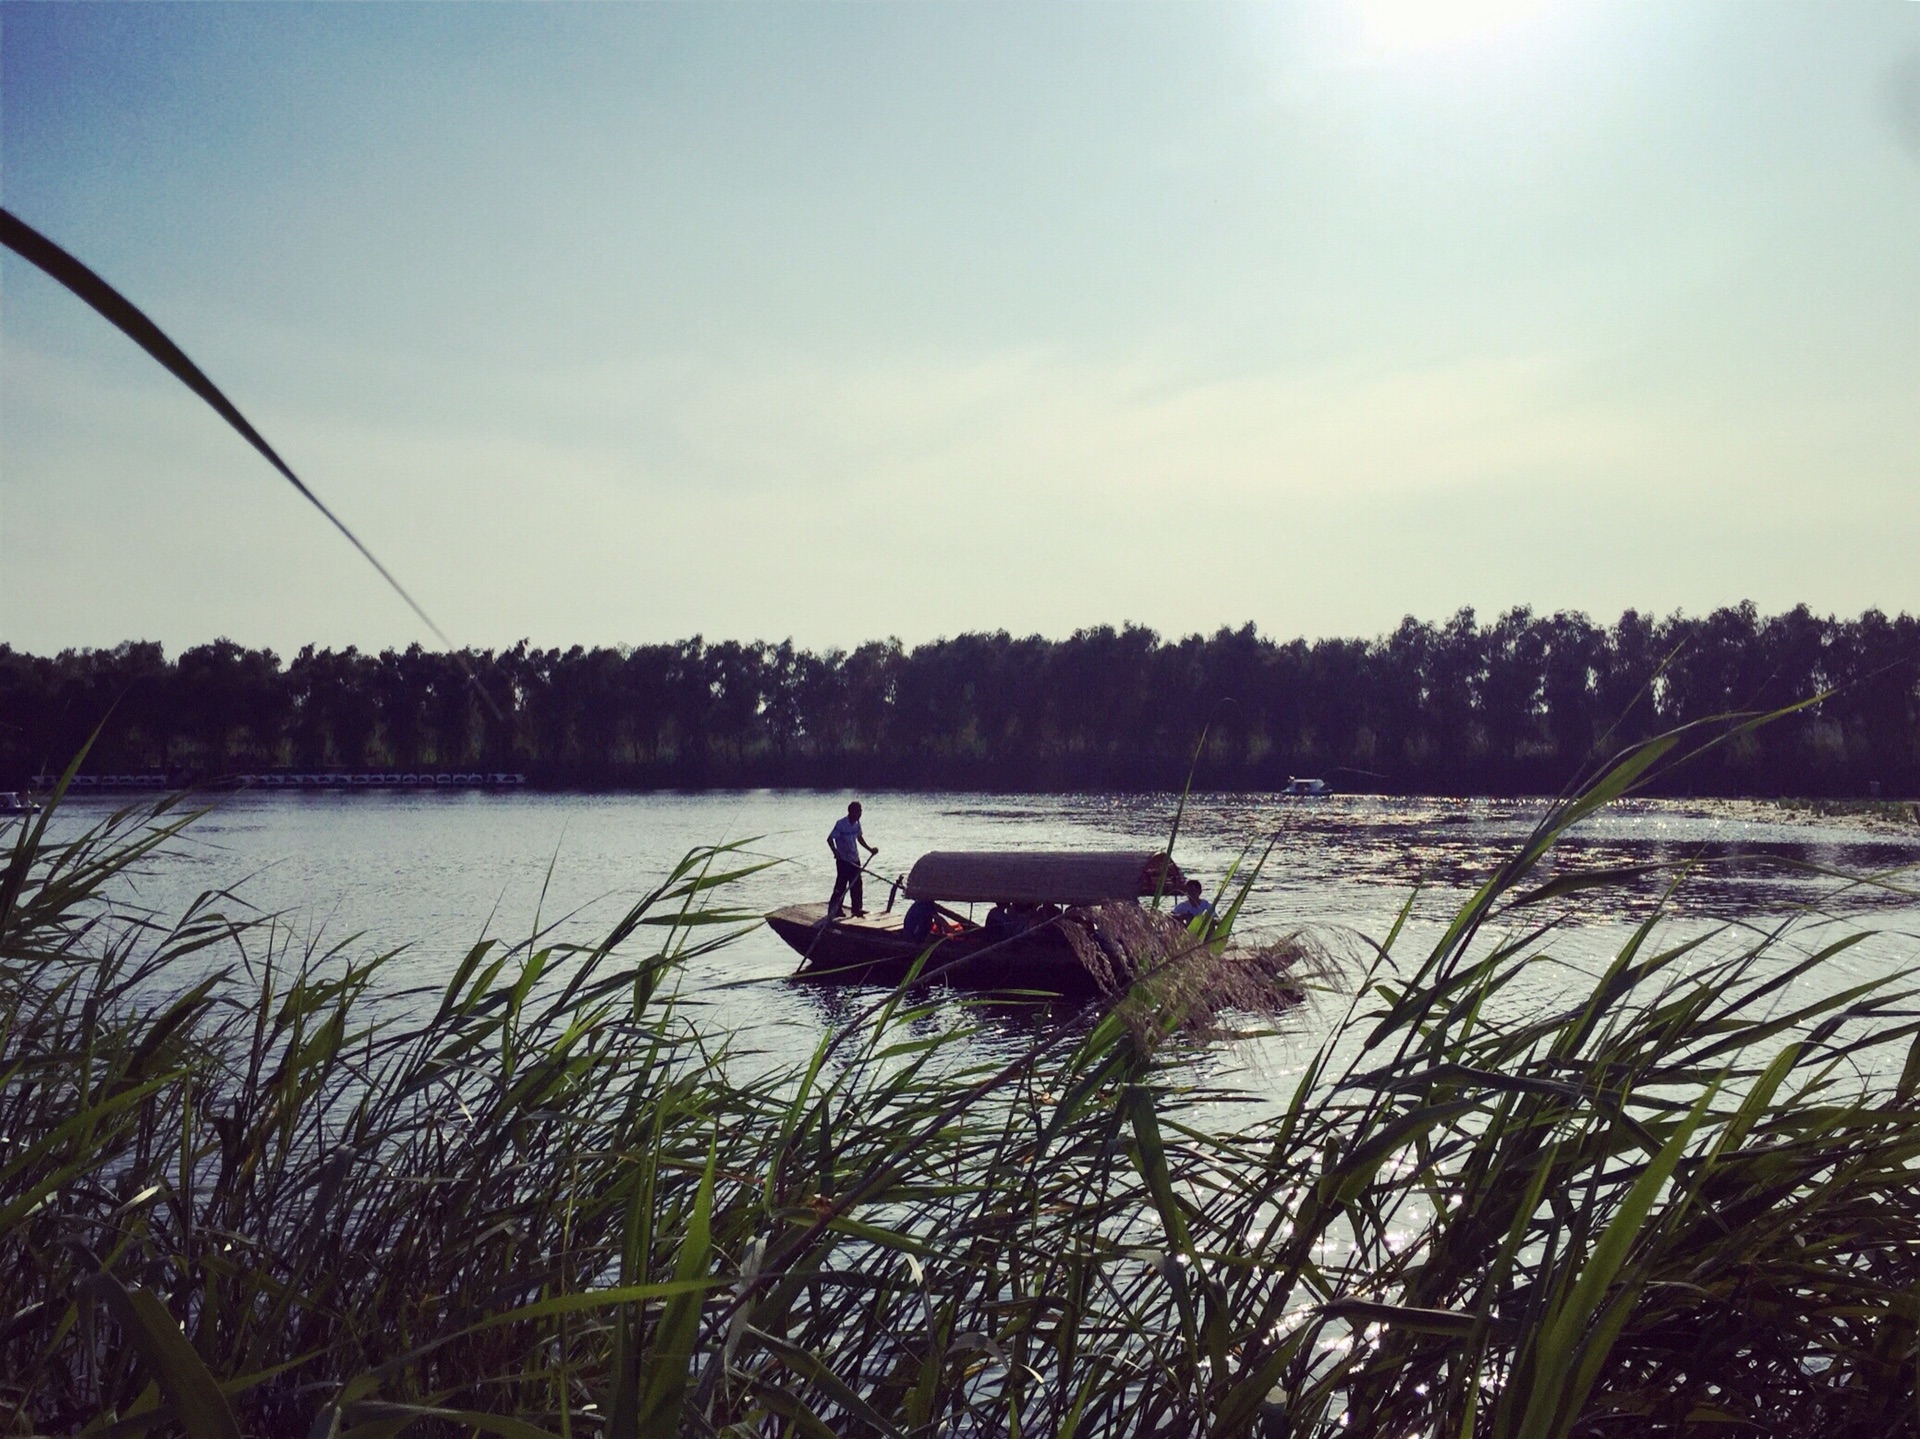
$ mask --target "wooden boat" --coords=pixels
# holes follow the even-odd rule
[[[1080,996],[1101,987],[1084,956],[1096,941],[1089,910],[1118,903],[1136,905],[1142,896],[1179,894],[1185,878],[1166,855],[1143,851],[935,851],[920,857],[903,883],[908,908],[896,910],[898,883],[884,913],[829,919],[825,903],[792,905],[765,915],[768,926],[802,956],[801,977],[843,983],[898,984],[919,969],[918,978],[971,989],[1040,991]],[[994,905],[990,923],[977,923],[953,905]],[[909,917],[936,924],[931,934],[909,932]]]

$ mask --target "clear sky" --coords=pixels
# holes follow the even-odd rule
[[[1570,5],[1503,0],[1333,0],[1311,5],[0,5],[0,190],[7,206],[93,265],[165,326],[462,643],[636,643],[695,634],[829,645],[999,627],[1052,634],[1131,619],[1174,634],[1252,620],[1273,635],[1367,634],[1464,606],[1698,611],[1741,599],[1838,611],[1920,609],[1920,3]],[[39,651],[136,639],[379,646],[429,637],[345,544],[204,407],[78,302],[11,257],[0,268],[0,639]]]

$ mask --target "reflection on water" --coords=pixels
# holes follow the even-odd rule
[[[142,879],[137,898],[162,912],[177,910],[203,889],[235,886],[260,910],[282,912],[298,937],[335,941],[358,933],[367,948],[409,945],[394,983],[436,983],[482,931],[518,940],[542,924],[571,939],[594,936],[692,846],[736,839],[781,862],[740,882],[733,901],[754,912],[826,895],[832,873],[825,833],[851,796],[831,793],[739,792],[608,796],[368,793],[231,797],[195,829],[181,854]],[[1891,817],[1819,817],[1761,801],[1625,801],[1588,820],[1557,848],[1538,875],[1653,863],[1676,868],[1539,908],[1564,917],[1552,953],[1582,969],[1602,960],[1665,899],[1675,927],[1691,935],[1714,925],[1763,926],[1810,906],[1816,933],[1838,924],[1882,932],[1835,962],[1823,981],[1836,987],[1913,963],[1920,920],[1913,866],[1920,861],[1920,826]],[[1243,852],[1276,843],[1249,901],[1246,924],[1269,932],[1309,925],[1328,935],[1384,935],[1409,894],[1418,890],[1402,954],[1431,939],[1470,891],[1521,845],[1546,809],[1543,801],[1201,795],[1189,801],[1177,849],[1183,867],[1214,885]],[[866,834],[882,847],[875,868],[893,875],[931,848],[1161,846],[1173,815],[1173,796],[866,795]],[[795,958],[765,927],[750,928],[739,943],[691,965],[686,989],[716,1021],[780,1052],[806,1053],[823,1030],[861,1014],[874,996],[789,982]],[[64,830],[101,817],[106,803],[77,801],[56,821]],[[1838,887],[1838,873],[1886,875],[1885,887]],[[1325,1019],[1310,1010],[1292,1023],[1304,1038]],[[1542,976],[1538,999],[1578,978]],[[1677,868],[1689,866],[1686,882],[1668,898]],[[1008,1016],[1009,1038],[1025,1027]]]

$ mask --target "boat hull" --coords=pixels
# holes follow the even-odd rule
[[[765,915],[766,924],[803,958],[799,977],[822,982],[897,985],[916,972],[921,980],[974,990],[1039,992],[1082,997],[1097,992],[1097,985],[1063,933],[1051,925],[1005,939],[978,927],[932,941],[909,940],[902,930],[903,915],[890,914],[828,920],[824,903],[791,906]]]

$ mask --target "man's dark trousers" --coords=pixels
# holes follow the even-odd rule
[[[850,891],[853,914],[857,916],[864,913],[861,867],[847,860],[836,858],[836,877],[829,906],[829,917],[838,917],[842,912],[842,899]]]

